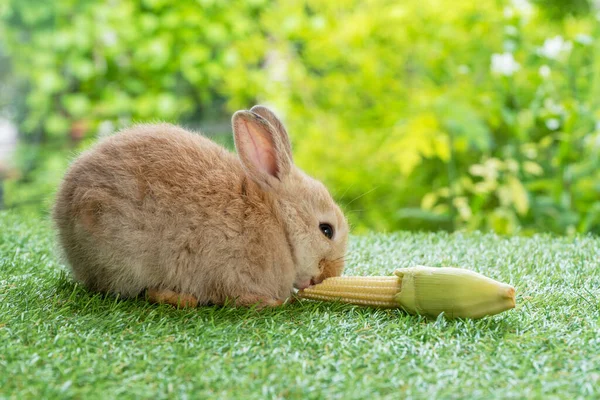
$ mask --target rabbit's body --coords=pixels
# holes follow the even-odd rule
[[[277,304],[292,294],[293,286],[342,273],[343,260],[339,260],[345,250],[345,236],[332,257],[313,260],[300,243],[306,242],[309,247],[320,244],[305,237],[307,204],[303,204],[306,193],[294,194],[296,189],[315,190],[318,202],[323,203],[321,185],[294,168],[290,168],[288,176],[274,191],[270,187],[279,183],[263,182],[237,157],[208,139],[168,124],[136,126],[105,139],[76,160],[69,170],[58,193],[54,214],[61,245],[76,278],[92,290],[119,294],[125,297],[136,296],[146,289],[161,289],[193,295],[202,304],[222,304],[230,299],[244,305],[256,303]],[[334,206],[336,225],[341,226],[340,235],[346,235],[347,228],[339,210]],[[243,120],[242,130],[253,133],[256,114]],[[249,157],[263,156],[251,146]],[[254,146],[257,138],[246,141]],[[301,265],[313,263],[318,267]]]

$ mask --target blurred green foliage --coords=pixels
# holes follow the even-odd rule
[[[409,228],[488,229],[503,233],[528,232],[538,230],[565,233],[573,231],[600,233],[600,48],[598,21],[593,14],[550,20],[529,2],[457,2],[450,7],[442,0],[395,2],[382,0],[369,2],[313,0],[301,3],[285,1],[262,18],[270,32],[285,79],[263,86],[268,89],[264,96],[286,110],[291,131],[296,133],[295,144],[298,162],[345,194],[358,222],[382,230]]]
[[[225,87],[224,81],[231,79],[229,72],[241,56],[249,66],[261,63],[262,52],[250,50],[251,45],[262,50],[264,38],[256,21],[258,11],[267,3],[263,0],[222,2],[211,0],[188,0],[173,2],[164,0],[112,1],[65,0],[57,2],[34,0],[9,0],[0,11],[4,22],[2,36],[13,55],[14,68],[27,83],[27,109],[21,124],[24,132],[30,134],[41,129],[48,137],[64,137],[67,131],[77,137],[84,131],[94,131],[101,121],[112,121],[120,125],[127,125],[134,121],[157,119],[175,121],[208,113],[224,98],[220,90]],[[243,97],[256,91],[250,86],[237,88],[236,95]],[[238,52],[234,42],[243,40],[247,45]]]
[[[47,140],[76,137],[143,120],[190,121],[263,102],[273,105],[283,116],[291,134],[297,163],[311,174],[325,181],[358,229],[479,229],[507,233],[530,233],[535,231],[600,233],[600,42],[599,11],[586,1],[466,1],[450,3],[441,0],[301,1],[183,1],[144,0],[115,2],[10,0],[0,8],[3,23],[2,35],[16,70],[27,85],[26,105],[19,122],[26,136],[41,132]]]

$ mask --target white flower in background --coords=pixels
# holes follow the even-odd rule
[[[523,17],[525,20],[530,18],[534,11],[533,7],[529,1],[530,0],[511,0],[511,6],[505,7],[503,11],[505,18],[511,18],[516,15]]]
[[[600,120],[598,120],[597,122],[596,120],[595,129],[596,131],[600,132]]]
[[[563,118],[567,116],[567,113],[564,107],[560,103],[556,103],[552,98],[546,98],[544,101],[544,109],[547,113],[548,117],[545,121],[546,127],[550,130],[555,131],[559,129],[561,125],[561,117]]]
[[[461,74],[465,75],[469,73],[470,72],[470,68],[466,65],[462,64],[463,65],[458,66],[458,72]]]
[[[586,34],[579,34],[575,36],[575,41],[585,46],[591,45],[593,42],[593,40],[591,36]]]
[[[517,28],[513,25],[506,25],[504,28],[505,35],[506,34],[512,36],[517,36],[519,32]]]
[[[509,19],[513,17],[514,16],[514,12],[512,8],[510,7],[505,7],[503,11],[503,14],[505,18]]]
[[[550,113],[556,115],[565,115],[565,110],[563,106],[559,103],[557,103],[551,98],[546,98],[544,101],[544,108]]]
[[[288,70],[289,64],[287,60],[282,53],[277,50],[273,49],[267,53],[265,64],[265,68],[269,73],[271,82],[287,82],[289,77],[289,72]]]
[[[551,71],[550,67],[547,65],[543,65],[539,68],[539,72],[538,70],[540,76],[545,79],[549,77],[550,77]]]
[[[596,149],[600,149],[600,131],[596,130],[596,131],[589,134],[584,137],[584,144],[586,147],[590,147]]]
[[[557,130],[560,126],[560,122],[558,119],[554,118],[550,118],[545,121],[545,123],[548,129],[553,130]]]
[[[0,117],[0,177],[2,174],[2,170],[8,168],[8,166],[12,164],[12,158],[17,148],[18,138],[18,131],[17,126],[7,119]]]
[[[506,76],[510,76],[520,69],[520,63],[516,62],[512,53],[505,53],[501,54],[492,54],[491,61],[491,70],[494,74],[498,74]]]
[[[100,138],[106,137],[110,135],[114,132],[115,128],[114,124],[109,120],[104,120],[99,124],[97,133]]]
[[[530,16],[533,12],[533,7],[529,1],[530,0],[512,0],[511,3],[512,3],[512,7],[520,14],[524,16]]]
[[[116,45],[118,40],[117,34],[114,31],[110,30],[104,30],[101,35],[102,41],[106,46],[110,47]]]
[[[546,39],[542,47],[538,49],[538,54],[539,54],[547,58],[556,60],[563,54],[569,53],[572,48],[572,43],[569,41],[565,41],[562,36],[556,36],[552,38]]]

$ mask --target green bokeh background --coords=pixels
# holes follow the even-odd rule
[[[258,103],[274,107],[290,129],[297,165],[326,183],[346,211],[356,233],[372,230],[485,230],[503,234],[560,233],[600,233],[600,3],[596,1],[475,1],[409,0],[335,1],[321,0],[287,1],[138,0],[118,1],[64,0],[57,2],[37,0],[1,0],[0,5],[0,113],[18,126],[20,140],[11,165],[3,168],[3,207],[46,214],[62,172],[76,153],[92,144],[98,137],[137,122],[164,120],[179,123],[231,147],[229,115]]]

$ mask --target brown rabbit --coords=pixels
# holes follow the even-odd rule
[[[206,138],[169,124],[134,126],[101,141],[74,161],[65,176],[58,193],[53,215],[62,249],[76,278],[92,290],[117,294],[123,297],[136,296],[146,290],[151,301],[187,306],[199,304],[225,304],[270,306],[282,304],[293,292],[294,287],[300,289],[342,273],[348,233],[348,223],[323,184],[309,177],[293,164],[290,141],[283,125],[270,109],[256,105],[251,111],[237,111],[232,118],[235,143],[239,158]]]

